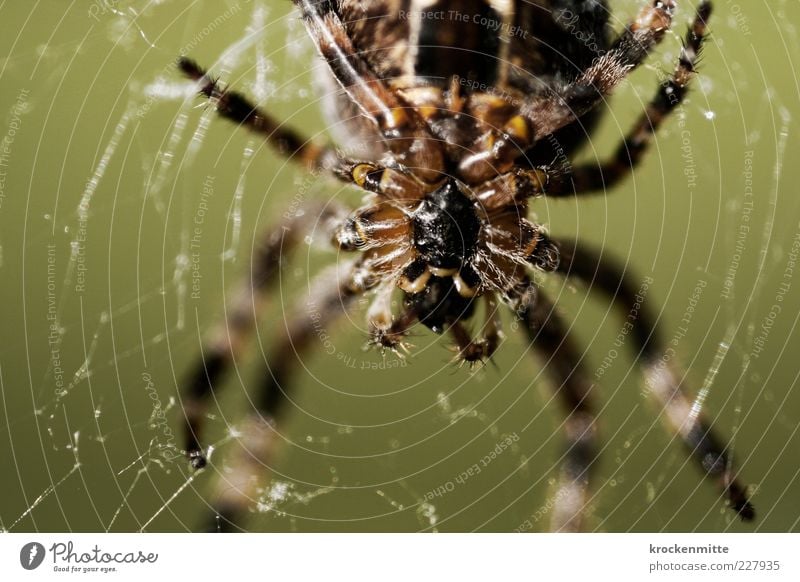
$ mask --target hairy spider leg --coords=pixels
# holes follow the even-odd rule
[[[458,351],[457,361],[473,364],[490,359],[494,354],[503,338],[500,316],[496,298],[494,293],[488,293],[483,296],[485,308],[484,322],[475,338],[472,336],[466,326],[460,321],[453,322],[448,329],[456,343],[455,347]]]
[[[665,365],[662,358],[665,353],[665,347],[659,336],[655,318],[646,305],[642,305],[636,312],[631,335],[633,342],[631,347],[644,369],[648,391],[662,409],[666,423],[682,440],[708,478],[713,480],[733,511],[745,521],[752,521],[755,517],[755,510],[748,497],[747,490],[740,482],[725,445],[717,436],[704,416],[693,410],[693,400],[679,381],[679,375],[672,366]],[[637,302],[637,291],[630,283],[629,278],[618,265],[596,252],[578,248],[571,242],[562,241],[560,245],[562,260],[559,272],[568,277],[578,279],[588,286],[590,291],[597,290],[611,298],[615,306],[629,314],[634,313],[634,306]]]
[[[398,98],[374,73],[366,62],[357,53],[337,13],[333,2],[314,2],[310,0],[294,0],[304,17],[310,34],[317,44],[320,53],[329,66],[334,76],[351,99],[378,127],[395,159],[421,180],[432,183],[440,180],[444,169],[444,157],[441,145],[432,135],[424,122],[413,108]]]
[[[201,437],[204,428],[209,399],[213,396],[224,375],[236,362],[246,347],[265,305],[265,297],[270,288],[280,281],[279,272],[285,255],[291,252],[312,228],[316,222],[324,226],[338,213],[333,206],[328,205],[323,208],[313,207],[297,213],[280,227],[269,229],[256,248],[252,260],[249,274],[234,291],[223,320],[213,328],[201,350],[201,359],[190,371],[183,384],[183,408],[185,416],[184,428],[186,453],[194,469],[202,468],[206,463]]]
[[[664,120],[680,106],[686,95],[689,84],[694,75],[706,33],[706,23],[711,13],[711,2],[705,1],[698,5],[696,16],[688,31],[673,75],[659,85],[657,93],[617,149],[612,158],[600,164],[588,164],[577,166],[558,179],[551,181],[546,193],[549,196],[569,196],[595,192],[605,192],[626,177],[641,161],[652,141],[653,136]]]
[[[309,303],[297,310],[285,323],[285,332],[266,358],[267,370],[261,375],[262,383],[253,402],[255,409],[247,417],[238,433],[237,441],[229,458],[229,466],[218,472],[212,500],[213,510],[205,525],[208,531],[236,531],[241,529],[244,518],[252,507],[257,505],[259,493],[263,490],[263,476],[271,466],[271,459],[280,436],[276,429],[287,403],[292,378],[303,355],[310,350],[321,326],[329,325],[351,307],[355,299],[366,290],[358,276],[360,267],[356,261],[341,277],[326,269],[310,284],[311,294]]]
[[[369,336],[368,345],[372,345],[377,347],[382,351],[388,349],[403,357],[402,351],[407,351],[408,349],[405,339],[411,328],[418,319],[418,315],[414,309],[410,308],[405,308],[396,319],[392,314],[388,307],[382,318],[386,325],[377,325],[374,320],[370,320],[368,314]]]
[[[355,183],[360,187],[388,198],[420,198],[430,187],[426,183],[404,175],[399,171],[383,167],[375,163],[365,163],[344,157],[334,147],[315,143],[277,120],[257,106],[243,94],[223,87],[200,66],[190,59],[182,57],[177,64],[185,75],[199,83],[200,93],[211,101],[220,116],[245,127],[263,136],[282,155],[303,165],[312,172],[325,172],[347,183]]]
[[[673,0],[648,0],[648,4],[634,21],[628,25],[610,50],[601,55],[571,83],[562,89],[528,100],[522,108],[522,112],[532,123],[534,130],[534,143],[577,119],[606,99],[634,68],[641,64],[670,28],[674,6]]]
[[[590,492],[590,477],[598,452],[595,404],[592,393],[593,385],[589,379],[581,362],[582,356],[570,337],[566,326],[556,312],[554,304],[543,296],[528,279],[522,285],[527,285],[519,297],[515,312],[531,343],[530,348],[545,359],[545,371],[553,378],[556,395],[561,401],[566,413],[563,428],[566,449],[563,456],[550,525],[551,531],[560,532],[577,532],[583,530],[584,515]]]
[[[311,171],[327,170],[335,170],[338,166],[347,165],[347,161],[341,159],[332,147],[316,143],[257,107],[254,103],[241,93],[224,88],[201,67],[190,58],[182,57],[178,60],[178,68],[189,78],[198,83],[200,94],[211,100],[216,110],[220,116],[245,127],[258,134],[263,135],[266,139],[280,154],[304,164]]]
[[[686,96],[691,79],[694,75],[706,33],[706,23],[711,13],[711,3],[705,0],[698,7],[695,19],[688,31],[675,70],[670,78],[660,85],[656,94],[645,111],[631,129],[612,158],[598,165],[589,163],[572,168],[566,172],[545,167],[530,169],[517,169],[503,173],[479,186],[478,196],[482,204],[489,208],[499,207],[513,199],[517,201],[540,196],[565,197],[606,191],[624,178],[640,163],[652,141],[652,137],[666,118],[678,108]]]
[[[648,5],[643,8],[636,19],[627,26],[609,50],[604,52],[571,83],[566,86],[523,100],[506,118],[506,127],[491,129],[492,138],[482,140],[483,146],[476,152],[464,158],[458,167],[461,175],[468,184],[477,184],[489,179],[496,174],[506,172],[516,159],[541,140],[581,118],[606,99],[631,71],[641,64],[670,28],[675,5],[674,0],[648,0]]]

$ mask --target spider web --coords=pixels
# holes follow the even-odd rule
[[[336,132],[322,117],[317,82],[321,69],[300,20],[282,3],[254,1],[203,2],[98,0],[86,6],[0,8],[19,35],[5,42],[3,111],[0,207],[0,262],[6,341],[0,349],[3,440],[0,528],[10,531],[180,531],[194,529],[213,501],[213,482],[230,468],[226,459],[254,397],[274,335],[325,265],[343,260],[312,232],[288,262],[254,339],[208,412],[210,467],[193,473],[181,456],[179,385],[252,258],[254,239],[288,210],[314,200],[359,204],[359,194],[280,159],[260,140],[217,119],[172,66],[177,55],[185,53],[310,136]],[[598,385],[602,455],[589,508],[590,528],[602,531],[785,531],[798,529],[797,394],[796,332],[800,295],[795,263],[800,255],[800,203],[791,192],[796,181],[798,80],[792,56],[800,54],[797,4],[785,0],[752,6],[717,0],[711,41],[689,101],[666,123],[640,172],[607,196],[536,204],[539,220],[562,236],[579,236],[621,259],[658,317],[695,402],[726,440],[744,481],[752,486],[760,519],[752,526],[736,522],[662,423],[621,338],[622,320],[606,301],[554,278],[544,282],[584,349],[585,367]],[[413,355],[404,360],[364,350],[364,307],[319,330],[301,368],[280,438],[284,441],[246,526],[258,531],[546,531],[558,470],[561,418],[547,378],[505,317],[506,340],[493,364],[472,372],[454,367],[446,339],[415,333]],[[598,134],[581,156],[601,160],[621,138],[676,59],[690,3],[682,2],[675,32],[616,95]],[[639,7],[639,1],[611,2],[617,30]]]

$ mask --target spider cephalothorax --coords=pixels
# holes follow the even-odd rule
[[[358,250],[364,253],[363,268],[374,275],[388,294],[395,285],[404,292],[407,315],[398,319],[377,309],[371,313],[370,323],[377,345],[395,348],[410,319],[415,319],[439,334],[473,315],[475,299],[486,294],[507,294],[523,279],[527,267],[533,266],[552,271],[558,266],[558,250],[539,226],[526,219],[527,206],[524,200],[509,202],[494,208],[482,205],[480,192],[486,193],[486,187],[473,189],[453,177],[446,177],[429,186],[418,182],[414,197],[391,196],[376,200],[357,211],[338,228],[334,237],[337,245],[344,250]],[[395,191],[407,196],[410,177],[403,176],[406,186],[396,184],[398,173],[359,164],[353,170],[356,182],[363,187],[377,191]],[[461,354],[470,361],[490,354],[476,349],[473,345]],[[394,321],[402,321],[402,328],[391,329]],[[499,184],[489,184],[492,193]],[[465,337],[460,329],[456,338]],[[523,178],[515,176],[514,183]]]
[[[324,171],[367,192],[363,207],[350,214],[327,209],[295,213],[289,223],[266,238],[253,260],[253,269],[188,382],[185,401],[187,454],[197,469],[207,464],[199,434],[209,396],[255,326],[252,316],[276,276],[283,257],[311,223],[335,224],[331,237],[340,250],[356,255],[342,276],[325,275],[312,287],[311,308],[288,319],[287,330],[270,355],[257,407],[240,431],[244,451],[221,480],[215,504],[215,529],[236,526],[259,492],[257,474],[270,459],[276,419],[286,403],[287,383],[299,353],[313,345],[320,326],[354,304],[354,297],[373,295],[366,314],[373,344],[396,349],[411,326],[418,322],[438,333],[449,332],[456,342],[460,359],[472,362],[490,357],[500,342],[498,305],[508,305],[534,350],[544,356],[564,409],[567,450],[552,513],[553,530],[578,530],[589,498],[588,479],[598,453],[593,385],[582,365],[582,355],[537,279],[544,271],[593,285],[629,315],[630,343],[645,372],[648,391],[666,411],[665,417],[739,516],[749,521],[755,512],[722,444],[682,387],[679,372],[661,358],[663,351],[654,322],[623,270],[603,256],[565,240],[552,240],[528,214],[531,199],[604,192],[637,165],[661,122],[682,103],[700,51],[712,6],[701,0],[672,75],[664,81],[620,146],[602,164],[567,163],[591,132],[607,97],[662,39],[672,23],[675,0],[643,0],[640,13],[615,35],[611,33],[606,0],[325,0],[294,0],[326,66],[332,116],[344,150],[311,142],[219,84],[193,62],[182,58],[180,67],[214,103],[220,114],[261,134],[280,151],[316,172]],[[465,325],[483,302],[486,316],[475,338]],[[402,309],[392,310],[392,296],[403,292]],[[360,151],[359,160],[347,158],[341,151]]]

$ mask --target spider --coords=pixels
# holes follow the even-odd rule
[[[491,358],[502,338],[497,307],[509,306],[535,351],[544,357],[565,414],[565,451],[550,527],[555,531],[582,530],[592,471],[598,452],[594,390],[566,326],[537,281],[547,272],[599,289],[634,321],[630,336],[650,394],[663,410],[663,417],[742,520],[754,520],[754,509],[721,440],[696,410],[673,365],[665,365],[653,315],[637,303],[637,292],[620,266],[589,248],[550,236],[542,226],[528,219],[530,202],[541,197],[571,197],[611,189],[639,163],[662,122],[684,100],[704,38],[712,3],[700,0],[672,75],[665,79],[625,139],[605,163],[559,167],[553,164],[554,143],[569,157],[583,144],[598,121],[604,100],[652,51],[672,25],[674,0],[646,0],[637,15],[618,35],[611,34],[606,0],[375,0],[294,0],[332,79],[335,110],[347,136],[359,142],[365,155],[350,159],[341,150],[306,139],[213,78],[195,62],[181,57],[179,67],[224,117],[261,135],[280,152],[315,172],[323,172],[365,191],[364,205],[344,217],[331,208],[294,213],[288,223],[269,232],[259,247],[251,270],[187,379],[183,397],[187,457],[196,470],[208,463],[201,439],[208,403],[215,387],[254,331],[256,314],[286,254],[313,223],[329,225],[332,244],[356,257],[335,275],[325,274],[312,287],[321,324],[341,315],[360,295],[372,297],[366,315],[371,343],[380,349],[403,350],[409,329],[418,323],[438,334],[450,334],[460,359],[473,364]],[[299,311],[274,349],[253,411],[241,426],[241,444],[217,490],[212,529],[238,530],[258,495],[258,473],[268,465],[297,354],[310,347],[316,331],[306,312]],[[481,309],[477,335],[465,325]],[[391,297],[402,294],[402,309],[394,312]]]

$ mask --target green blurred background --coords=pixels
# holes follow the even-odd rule
[[[309,178],[250,135],[214,118],[173,69],[175,55],[187,53],[231,84],[256,97],[280,117],[311,133],[325,132],[314,84],[320,65],[289,1],[104,1],[85,3],[48,0],[0,4],[0,139],[5,138],[0,176],[0,311],[5,336],[0,347],[0,527],[13,531],[184,531],[196,528],[212,496],[212,485],[264,365],[264,357],[290,303],[306,295],[311,274],[340,257],[320,245],[303,245],[286,271],[255,342],[211,411],[209,441],[216,444],[212,466],[193,477],[182,458],[168,459],[171,441],[181,447],[178,384],[199,350],[199,339],[223,311],[226,293],[248,268],[255,234],[278,219],[295,198],[358,202],[359,195],[329,180]],[[659,314],[665,338],[674,338],[693,394],[706,387],[705,411],[732,448],[761,516],[753,525],[737,522],[656,418],[657,410],[643,395],[641,375],[623,350],[599,380],[603,448],[588,527],[601,531],[783,531],[800,529],[800,461],[797,323],[800,283],[792,269],[792,241],[800,233],[798,77],[800,5],[797,1],[716,2],[711,38],[689,100],[679,115],[669,120],[638,174],[609,194],[579,201],[539,201],[534,209],[555,234],[580,236],[623,259],[637,283],[652,276],[648,299]],[[364,350],[363,308],[350,319],[326,328],[333,350],[320,341],[303,362],[273,479],[247,525],[255,531],[539,531],[545,529],[560,453],[559,412],[544,374],[512,329],[494,364],[473,373],[450,364],[449,342],[420,331],[407,366],[379,369],[381,354]],[[671,70],[693,2],[683,1],[676,16],[676,35],[669,35],[656,55],[620,89],[585,159],[608,153],[655,90],[659,71]],[[552,278],[545,283],[583,345],[590,374],[602,366],[622,323],[605,301]],[[196,216],[202,217],[199,290],[192,296],[191,237]],[[508,437],[517,441],[475,476],[459,484],[454,480]],[[612,0],[617,26],[636,12],[639,0]],[[425,503],[426,494],[443,486],[452,490]],[[695,306],[689,299],[698,285],[704,285]],[[686,332],[680,319],[694,307]]]

